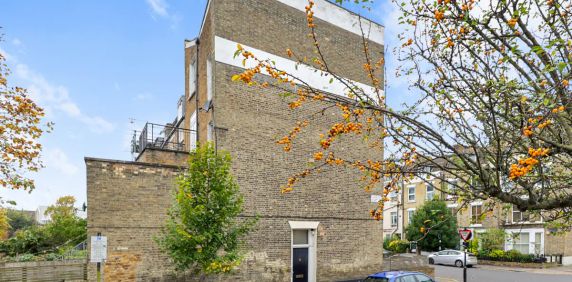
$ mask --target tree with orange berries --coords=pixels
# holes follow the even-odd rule
[[[0,187],[12,189],[20,189],[30,191],[34,189],[34,182],[30,177],[29,172],[34,172],[43,167],[39,157],[43,146],[39,143],[40,137],[51,128],[51,123],[45,123],[41,120],[44,118],[44,110],[34,102],[30,97],[26,89],[16,86],[10,86],[8,79],[10,71],[6,63],[6,59],[4,55],[0,53]]]
[[[572,92],[569,81],[572,77],[572,8],[569,0],[507,0],[503,1],[449,0],[393,0],[402,14],[400,21],[404,31],[398,36],[403,42],[394,51],[400,63],[396,72],[400,78],[409,81],[415,101],[404,107],[392,108],[385,104],[383,76],[384,60],[370,50],[368,33],[362,32],[364,64],[360,66],[369,79],[368,85],[374,89],[373,93],[340,77],[332,67],[320,42],[319,24],[314,19],[315,2],[309,0],[306,9],[309,44],[313,45],[315,57],[300,56],[289,48],[284,54],[299,64],[313,68],[320,75],[347,86],[345,93],[325,93],[312,87],[305,79],[283,71],[280,66],[238,46],[237,54],[256,66],[234,76],[233,80],[244,82],[253,87],[278,87],[290,92],[295,98],[288,104],[293,111],[310,102],[321,102],[324,109],[337,109],[339,120],[323,133],[313,158],[318,164],[291,177],[282,188],[283,193],[291,191],[299,179],[315,174],[331,166],[341,166],[362,171],[367,190],[381,187],[384,196],[378,207],[370,212],[375,219],[382,219],[384,202],[388,194],[399,189],[402,182],[419,176],[435,178],[448,185],[462,201],[488,200],[500,204],[513,204],[521,211],[542,212],[545,221],[572,223]],[[344,135],[359,135],[367,145],[384,151],[384,157],[356,160],[343,159],[335,153]],[[300,122],[278,142],[286,151],[295,150],[297,134],[312,122],[311,118]],[[269,75],[273,81],[257,81],[257,74]]]

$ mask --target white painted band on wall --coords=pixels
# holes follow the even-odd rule
[[[369,35],[369,40],[384,46],[384,27],[365,18],[361,18],[361,28],[360,25],[360,17],[356,14],[350,12],[336,5],[325,0],[315,0],[315,5],[313,9],[314,13],[314,17],[320,19],[357,35],[362,36],[362,29],[367,38]],[[305,8],[308,4],[308,0],[277,0],[280,2],[301,11],[306,12]]]
[[[288,221],[289,225],[290,225],[291,229],[317,229],[319,222],[301,221]]]
[[[301,79],[311,87],[320,91],[326,92],[338,95],[345,96],[349,89],[341,82],[335,79],[330,83],[331,76],[323,76],[320,71],[314,68],[301,64],[297,66],[295,61],[266,52],[243,44],[241,44],[245,50],[253,53],[258,59],[265,60],[269,60],[275,62],[276,68]],[[244,69],[255,67],[257,63],[250,58],[243,66],[243,56],[234,57],[234,53],[236,52],[238,43],[221,37],[215,36],[215,61]],[[346,81],[348,85],[362,89],[365,94],[377,101],[377,95],[374,87],[362,83],[347,79]],[[381,89],[380,93],[383,97],[384,93]],[[262,72],[266,74],[264,69]]]

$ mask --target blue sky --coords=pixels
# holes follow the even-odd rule
[[[133,129],[141,128],[146,121],[166,123],[176,116],[176,103],[179,96],[184,95],[184,39],[195,38],[200,27],[206,0],[141,0],[123,1],[101,0],[72,1],[60,0],[22,0],[16,1],[0,0],[0,33],[4,34],[0,47],[0,52],[6,55],[13,73],[9,80],[12,84],[28,88],[38,103],[46,109],[49,120],[55,123],[54,131],[41,140],[44,145],[43,160],[46,167],[34,176],[37,188],[30,194],[20,191],[0,191],[0,197],[17,201],[19,208],[35,210],[38,205],[49,205],[62,195],[74,195],[80,206],[85,200],[85,156],[125,160],[131,160],[129,144]],[[385,25],[387,48],[393,48],[396,31],[396,13],[388,1],[379,1],[367,16]],[[401,101],[406,88],[396,82],[387,92],[390,103]],[[392,72],[391,56],[388,56],[388,75]]]

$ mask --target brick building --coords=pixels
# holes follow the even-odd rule
[[[176,120],[166,125],[147,124],[134,138],[133,147],[138,156],[134,162],[87,158],[88,236],[100,233],[108,237],[108,259],[104,266],[104,274],[108,281],[125,280],[172,280],[177,278],[166,256],[161,253],[153,239],[159,233],[166,218],[176,175],[184,168],[188,154],[199,143],[210,141],[215,143],[217,148],[229,151],[233,159],[233,171],[245,200],[243,217],[260,216],[256,229],[248,236],[245,246],[245,259],[233,278],[237,281],[332,281],[357,278],[380,269],[382,261],[382,226],[369,218],[368,210],[376,203],[371,203],[369,194],[360,189],[360,172],[343,169],[332,169],[302,181],[293,193],[282,195],[279,188],[292,174],[304,170],[319,142],[319,133],[327,129],[335,119],[335,111],[326,111],[315,119],[298,137],[299,146],[289,154],[274,144],[302,118],[322,109],[320,105],[310,103],[296,111],[288,109],[288,99],[280,96],[281,92],[273,88],[252,88],[231,81],[232,75],[243,72],[242,60],[232,58],[238,43],[261,58],[274,60],[277,65],[303,76],[316,88],[330,95],[343,95],[345,89],[321,77],[308,67],[295,68],[285,53],[288,47],[301,56],[313,57],[312,43],[309,39],[304,7],[308,4],[306,0],[209,0],[200,32],[196,39],[185,41],[185,96],[179,100]],[[361,68],[364,62],[360,21],[365,33],[369,35],[369,49],[379,56],[383,56],[383,27],[324,0],[317,0],[314,14],[317,32],[330,67],[339,75],[369,91],[368,78]],[[348,139],[353,144],[337,151],[339,155],[354,159],[363,159],[371,155],[366,146]],[[95,267],[90,264],[90,280],[95,278]]]
[[[477,201],[469,203],[465,208],[461,209],[456,196],[446,193],[453,190],[455,186],[435,177],[420,176],[403,183],[401,191],[392,196],[387,208],[384,212],[384,237],[386,238],[394,234],[405,239],[405,230],[410,223],[410,219],[419,208],[427,201],[437,199],[446,201],[449,209],[456,215],[459,228],[467,228],[472,230],[476,237],[481,233],[491,228],[499,228],[505,230],[506,234],[504,249],[509,250],[515,249],[524,254],[547,254],[551,255],[562,254],[563,258],[562,262],[566,265],[572,265],[572,231],[564,234],[556,234],[553,229],[546,228],[541,217],[532,215],[526,212],[521,212],[514,206],[503,207],[499,205],[493,205],[492,211],[482,216],[490,207],[486,205],[486,201]],[[448,182],[455,183],[456,179],[447,179]],[[438,172],[432,173],[439,176]]]

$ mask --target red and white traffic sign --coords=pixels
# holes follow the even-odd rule
[[[472,237],[472,231],[468,229],[460,229],[459,232],[460,237],[465,241],[467,241],[471,239]]]

